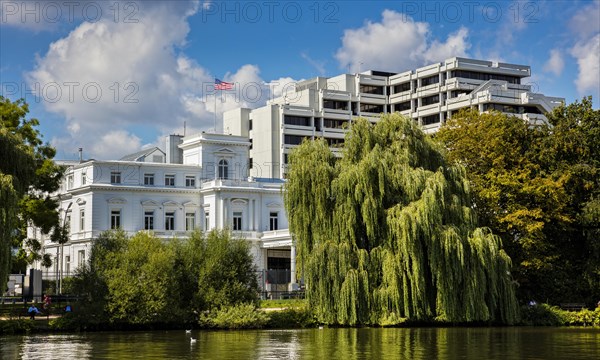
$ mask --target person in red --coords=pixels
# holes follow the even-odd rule
[[[51,304],[51,300],[50,296],[46,295],[44,295],[44,300],[43,298],[44,303],[43,306],[44,310],[48,310],[49,309]]]

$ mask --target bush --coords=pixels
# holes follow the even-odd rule
[[[558,307],[545,304],[539,304],[541,305],[525,306],[521,308],[522,325],[547,326],[600,326],[600,307],[593,310],[584,309],[580,311],[575,312],[563,310]]]
[[[267,314],[259,310],[252,304],[243,304],[235,306],[225,307],[210,312],[200,316],[199,323],[202,327],[224,329],[255,329],[264,327],[269,319]]]
[[[0,321],[0,335],[4,335],[24,333],[28,333],[36,329],[34,320],[24,319],[16,319],[14,320],[6,320]]]
[[[266,325],[270,328],[302,328],[313,327],[317,324],[313,314],[305,305],[304,307],[294,308],[290,308],[280,311],[273,311],[269,313],[268,312],[269,320]]]

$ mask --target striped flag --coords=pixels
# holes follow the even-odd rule
[[[214,89],[217,90],[232,90],[234,85],[235,84],[231,83],[225,82],[215,78]]]

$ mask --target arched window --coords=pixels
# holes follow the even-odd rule
[[[221,179],[228,179],[228,162],[225,160],[223,159],[219,161],[218,168],[218,177]]]

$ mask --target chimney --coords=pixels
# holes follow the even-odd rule
[[[81,146],[78,150],[79,154],[79,162],[82,163],[83,161],[83,149]]]

